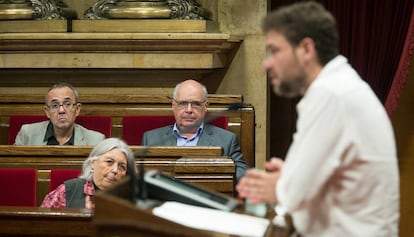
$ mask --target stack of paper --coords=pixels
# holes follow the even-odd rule
[[[222,211],[213,209],[194,206],[176,202],[166,202],[159,207],[153,209],[153,214],[159,217],[193,228],[223,233],[233,235],[257,237],[264,236],[265,233],[270,221],[266,219],[252,216]]]

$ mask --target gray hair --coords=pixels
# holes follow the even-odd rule
[[[130,167],[134,167],[133,171],[136,170],[135,165],[136,167],[135,160],[132,150],[129,147],[125,142],[118,138],[107,138],[96,145],[91,152],[88,158],[83,162],[82,169],[82,174],[78,178],[85,179],[91,181],[92,179],[92,174],[91,161],[99,159],[100,156],[107,152],[112,150],[116,148],[120,149],[125,155],[127,158],[127,171],[126,175],[130,175],[129,171],[132,170]]]
[[[200,83],[201,82],[196,82],[202,87],[203,96],[203,100],[206,100],[208,96],[208,92],[206,86]],[[177,96],[177,95],[179,88],[183,82],[186,82],[185,81],[178,83],[175,87],[173,93],[173,99],[176,100]]]
[[[79,101],[79,94],[76,88],[70,84],[65,82],[57,82],[49,88],[47,92],[45,98],[45,102],[47,106],[48,100],[48,95],[51,90],[58,88],[62,88],[67,87],[72,90],[75,96],[75,103],[78,103]]]

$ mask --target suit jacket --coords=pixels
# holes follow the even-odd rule
[[[24,124],[17,135],[15,141],[15,145],[47,145],[47,141],[43,141],[47,130],[47,127],[50,121],[45,121],[29,124]],[[74,145],[89,145],[94,146],[101,141],[105,139],[105,135],[99,132],[87,129],[81,125],[75,124],[74,132],[75,131]]]
[[[205,124],[202,132],[200,136],[198,141],[197,146],[219,146],[223,148],[223,155],[231,157],[234,160],[236,168],[236,176],[238,181],[244,175],[246,171],[249,167],[242,155],[239,143],[238,138],[235,134],[231,132],[209,124]],[[173,125],[167,126],[151,130],[144,133],[142,141],[142,145],[149,146],[177,146],[177,139],[173,132]]]

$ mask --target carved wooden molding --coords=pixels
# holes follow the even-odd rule
[[[116,0],[99,0],[89,9],[85,13],[83,17],[85,19],[91,19],[95,20],[120,18],[125,19],[148,19],[155,18],[184,19],[199,20],[210,19],[211,15],[211,12],[204,8],[195,0],[162,0],[154,1],[138,0],[134,1]]]
[[[0,19],[5,20],[19,20],[24,19],[47,20],[61,20],[66,19],[64,9],[67,5],[61,0],[0,0]]]

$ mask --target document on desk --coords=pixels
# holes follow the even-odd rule
[[[188,227],[234,235],[254,237],[262,237],[265,233],[270,221],[266,219],[247,215],[228,212],[213,209],[194,206],[171,201],[170,202],[166,202],[162,205],[153,209],[153,214],[157,216]]]

